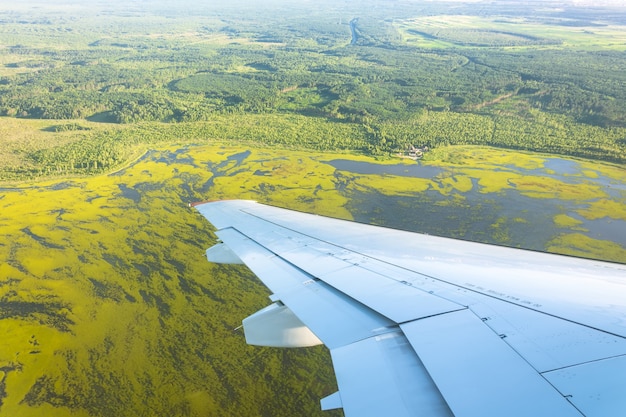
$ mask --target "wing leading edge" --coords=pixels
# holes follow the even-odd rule
[[[343,407],[346,416],[392,415],[397,416],[621,416],[626,408],[626,266],[415,234],[322,217],[240,200],[195,204],[195,208],[216,227],[220,243],[207,251],[207,259],[217,263],[245,263],[271,291],[273,304],[244,320],[247,343],[269,346],[309,346],[322,343],[329,347],[340,391],[321,401],[324,409]]]

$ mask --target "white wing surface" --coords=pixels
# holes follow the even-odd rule
[[[221,243],[206,251],[212,262],[245,263],[273,293],[271,305],[242,321],[248,344],[285,347],[308,346],[322,343],[329,347],[340,391],[322,400],[322,409],[343,408],[346,416],[560,416],[616,417],[626,415],[626,266],[423,235],[322,217],[245,201],[234,200],[198,204],[194,207],[216,227]]]

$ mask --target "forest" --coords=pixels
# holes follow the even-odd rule
[[[199,6],[192,3],[144,2],[47,3],[5,4],[0,8],[0,112],[4,127],[0,157],[0,179],[8,180],[111,171],[154,142],[184,141],[192,143],[213,139],[331,151],[342,150],[386,157],[413,145],[435,147],[472,144],[566,155],[618,163],[626,162],[626,37],[626,13],[621,9],[571,7],[563,9],[531,8],[504,2],[478,9],[471,3],[397,1],[381,8],[372,0],[366,8],[344,0],[312,6],[283,0],[255,6],[234,1]],[[42,133],[25,140],[15,138],[13,131],[35,120],[51,120]]]

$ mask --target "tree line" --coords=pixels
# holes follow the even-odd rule
[[[239,139],[331,150],[351,148],[365,153],[386,154],[413,144],[427,144],[432,147],[459,144],[478,144],[572,155],[624,163],[626,128],[625,58],[621,50],[579,51],[538,37],[480,29],[472,31],[464,46],[432,49],[406,43],[394,22],[367,11],[356,23],[360,40],[352,45],[348,15],[312,15],[285,23],[268,13],[267,21],[242,19],[225,24],[196,17],[181,19],[171,18],[161,36],[147,36],[140,31],[155,31],[164,21],[147,17],[143,26],[121,36],[116,33],[124,17],[112,16],[82,41],[71,31],[54,31],[54,21],[8,24],[5,30],[15,33],[36,28],[49,34],[49,46],[17,44],[0,51],[8,69],[0,78],[0,116],[77,121],[81,119],[135,126],[136,139],[113,140],[95,132],[65,150],[41,148],[30,155],[32,161],[50,171],[61,170],[101,171],[121,162],[135,143],[153,141],[142,133],[150,122],[169,132],[184,130],[190,137],[232,137],[238,131]],[[509,40],[527,46],[535,42],[543,48],[504,48],[496,43]],[[269,132],[261,125],[247,126],[253,115],[266,115]],[[289,130],[273,137],[273,125],[289,126]],[[67,39],[69,48],[53,47],[61,39]],[[444,30],[430,36],[453,37]],[[191,41],[179,33],[193,33]],[[252,131],[234,128],[238,123]],[[80,20],[73,29],[80,30]]]

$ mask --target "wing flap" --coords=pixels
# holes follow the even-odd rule
[[[331,349],[331,354],[343,407],[346,415],[364,417],[392,416],[397,417],[423,416],[428,417],[453,417],[452,413],[427,372],[402,332],[397,331],[359,341],[349,345]]]
[[[381,262],[320,241],[312,242],[294,232],[282,232],[292,242],[308,242],[297,245],[293,244],[288,250],[281,250],[283,245],[278,247],[271,241],[265,240],[263,236],[254,236],[256,241],[290,263],[296,265],[307,273],[321,280],[395,322],[399,323],[465,308],[465,306],[434,295],[430,292],[423,290],[419,277],[408,277],[408,271],[393,271],[390,266],[383,268],[379,265]],[[401,280],[393,277],[403,277]],[[384,273],[377,272],[384,269]]]
[[[454,413],[455,417],[474,416],[493,416],[504,415],[516,417],[545,415],[565,417],[582,417],[574,407],[496,334],[484,325],[483,321],[468,310],[462,310],[404,324],[400,326]]]
[[[325,411],[343,408],[341,397],[338,391],[320,400],[321,409]]]

